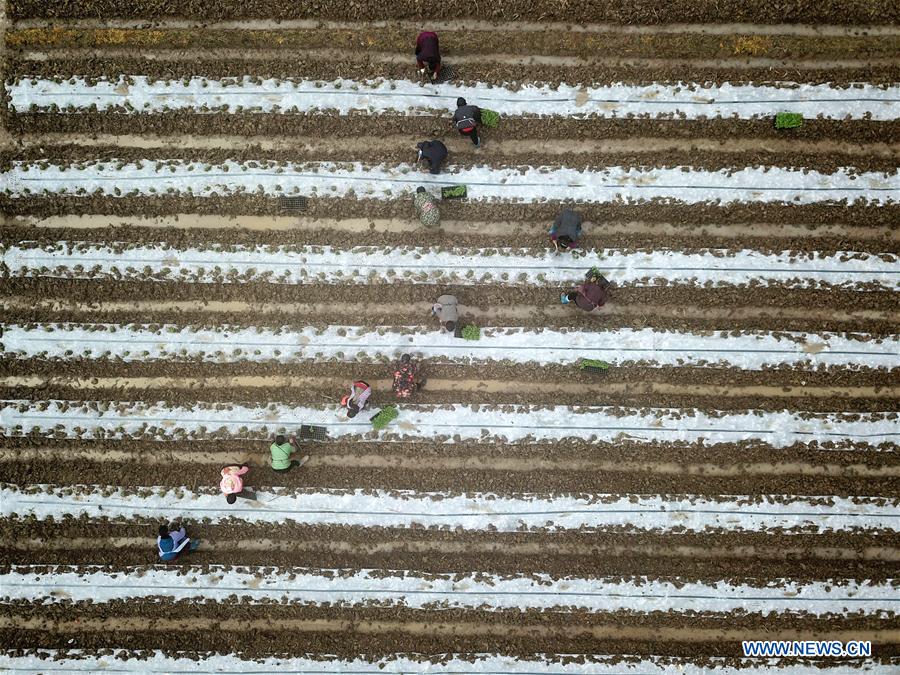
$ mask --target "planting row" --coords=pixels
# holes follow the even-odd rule
[[[7,400],[0,402],[0,432],[7,437],[34,433],[53,437],[140,438],[172,439],[243,438],[261,440],[288,426],[294,428],[303,423],[325,426],[332,438],[352,437],[361,440],[398,440],[450,442],[466,440],[525,442],[577,439],[608,442],[626,437],[640,441],[724,443],[755,439],[775,447],[787,447],[797,443],[835,447],[890,448],[899,436],[896,411],[858,414],[750,411],[737,413],[683,409],[630,409],[586,406],[404,405],[395,424],[376,433],[368,420],[346,419],[336,407],[292,407],[271,403],[261,408],[225,403],[198,403],[190,407],[110,401],[45,401]]]
[[[278,523],[331,526],[507,532],[580,530],[600,531],[621,528],[634,532],[691,532],[852,533],[874,532],[887,536],[900,528],[900,502],[897,498],[770,495],[677,495],[593,494],[589,495],[526,493],[508,496],[490,492],[460,493],[376,490],[256,489],[256,501],[226,505],[221,494],[213,488],[195,492],[187,488],[121,488],[96,485],[0,485],[0,515],[59,520],[69,517],[167,519],[174,513],[193,520],[207,519],[212,522]]]
[[[226,674],[276,675],[285,672],[337,675],[348,673],[363,675],[492,675],[664,675],[676,667],[681,675],[760,675],[776,669],[779,675],[828,675],[832,673],[865,672],[874,675],[891,675],[900,661],[888,659],[879,661],[872,659],[832,660],[806,664],[791,663],[777,659],[731,659],[708,657],[695,661],[689,658],[661,657],[608,656],[597,654],[562,655],[548,654],[515,657],[496,654],[460,654],[429,658],[420,654],[394,654],[377,659],[256,658],[243,658],[238,654],[214,653],[167,653],[157,650],[132,651],[124,648],[115,648],[103,656],[78,649],[33,649],[20,654],[13,650],[0,653],[0,666],[27,675],[35,675],[62,670],[68,673],[90,673],[101,672]]]
[[[112,360],[130,363],[200,361],[214,363],[263,362],[386,361],[407,353],[439,363],[467,363],[504,360],[519,364],[571,364],[591,358],[622,366],[646,363],[654,366],[731,367],[754,371],[784,364],[812,370],[831,365],[890,370],[898,366],[899,336],[876,338],[863,334],[754,333],[736,334],[732,331],[718,331],[704,335],[647,329],[636,330],[592,331],[489,327],[471,329],[467,339],[459,339],[437,327],[429,330],[418,326],[392,327],[332,326],[299,330],[228,326],[197,328],[174,325],[48,324],[32,326],[0,324],[5,358],[63,361]]]
[[[598,169],[584,169],[519,166],[503,168],[484,166],[450,168],[440,175],[419,172],[412,164],[370,166],[357,162],[339,164],[331,162],[281,163],[262,160],[241,162],[228,160],[219,164],[174,160],[147,160],[135,162],[91,161],[73,165],[15,161],[0,176],[7,186],[6,194],[14,199],[32,195],[106,196],[187,195],[205,197],[251,194],[275,196],[312,195],[327,199],[354,196],[388,200],[411,196],[419,186],[441,188],[466,185],[468,200],[535,202],[550,200],[571,200],[587,203],[674,201],[685,204],[710,204],[751,203],[802,204],[833,203],[888,205],[900,203],[900,173],[865,172],[842,169],[827,174],[816,170],[773,167],[709,170],[688,167],[662,168],[615,166]]]
[[[898,290],[900,278],[896,255],[855,252],[826,253],[789,251],[769,255],[752,250],[707,249],[694,252],[658,250],[632,252],[613,249],[593,249],[560,256],[550,250],[433,248],[360,246],[342,250],[327,246],[229,246],[176,248],[170,244],[102,243],[63,240],[52,244],[26,241],[1,247],[2,261],[11,277],[87,279],[126,281],[172,281],[207,284],[235,284],[258,282],[269,284],[378,284],[391,283],[524,286],[579,283],[589,267],[595,267],[617,285],[641,287],[681,285],[710,287],[781,286],[792,288],[842,288],[850,290]]]
[[[0,605],[24,601],[46,604],[59,603],[63,592],[66,602],[107,603],[116,600],[171,598],[179,601],[192,599],[195,603],[292,604],[346,608],[361,606],[401,607],[430,610],[473,610],[534,609],[553,612],[632,612],[713,613],[738,611],[766,615],[787,613],[816,616],[854,614],[892,616],[900,600],[896,595],[896,584],[836,579],[802,583],[787,579],[771,579],[762,584],[709,583],[683,579],[558,577],[548,574],[502,576],[479,572],[466,575],[425,575],[409,571],[370,569],[355,570],[291,568],[272,572],[269,568],[189,567],[177,570],[128,568],[111,572],[89,567],[44,567],[16,566],[0,576]]]
[[[777,86],[687,83],[676,85],[657,84],[646,86],[617,84],[594,86],[569,85],[549,86],[522,85],[515,88],[482,84],[471,86],[427,85],[401,80],[336,80],[332,81],[261,79],[247,76],[218,80],[191,76],[175,80],[154,79],[141,75],[132,75],[113,80],[88,81],[78,76],[64,80],[19,78],[6,84],[11,109],[16,112],[109,110],[133,112],[160,112],[177,110],[276,113],[321,112],[418,115],[451,112],[460,96],[482,107],[499,111],[505,116],[638,117],[692,119],[717,117],[747,119],[771,117],[785,109],[811,118],[896,120],[896,105],[900,100],[900,87],[860,84],[847,88],[780,81]]]

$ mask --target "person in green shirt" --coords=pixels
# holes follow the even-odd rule
[[[296,466],[301,466],[309,460],[309,455],[305,455],[299,460],[292,460],[291,455],[295,452],[299,452],[300,448],[295,436],[291,435],[287,441],[284,435],[278,434],[270,448],[271,456],[271,464],[274,471],[279,472],[285,472]]]

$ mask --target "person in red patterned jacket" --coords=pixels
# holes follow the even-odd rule
[[[424,31],[419,34],[416,41],[415,50],[415,54],[417,62],[417,67],[421,75],[428,75],[432,81],[437,79],[441,69],[441,60],[437,33],[429,31]]]
[[[417,391],[423,388],[425,384],[425,380],[418,377],[418,369],[416,364],[412,362],[409,354],[403,354],[398,365],[395,367],[393,375],[394,379],[393,386],[393,391],[398,398],[409,398],[413,392]]]

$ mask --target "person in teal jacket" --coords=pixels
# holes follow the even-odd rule
[[[168,562],[173,561],[182,553],[186,554],[195,550],[199,547],[199,540],[192,540],[187,536],[185,528],[181,527],[179,530],[169,531],[167,524],[159,527],[157,540],[158,552],[161,559]]]

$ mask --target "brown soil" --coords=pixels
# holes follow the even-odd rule
[[[857,156],[850,159],[843,153],[804,153],[797,149],[787,152],[772,152],[761,149],[753,151],[733,152],[726,145],[715,151],[697,149],[671,150],[650,149],[640,152],[607,152],[600,157],[587,154],[570,154],[564,157],[539,151],[525,152],[504,156],[492,152],[486,143],[484,151],[476,155],[452,156],[453,167],[466,168],[489,165],[494,169],[519,166],[558,168],[595,169],[610,166],[645,168],[666,168],[689,167],[713,171],[738,171],[743,168],[780,166],[784,167],[814,169],[823,173],[831,173],[843,168],[855,173],[880,172],[890,175],[897,173],[897,158],[890,156]],[[344,148],[317,148],[313,154],[294,148],[262,150],[258,148],[182,149],[174,154],[171,149],[132,148],[117,146],[85,148],[79,145],[56,145],[49,154],[44,147],[29,147],[12,154],[0,154],[0,167],[9,166],[14,161],[38,163],[73,164],[87,166],[103,161],[133,162],[138,161],[156,161],[161,168],[190,160],[214,166],[225,161],[258,162],[273,169],[299,162],[360,162],[367,165],[415,163],[415,144],[411,141],[407,145],[355,151]],[[448,132],[443,137],[447,140],[462,142]],[[326,118],[339,123],[340,119]]]
[[[311,459],[303,471],[284,476],[269,471],[264,442],[252,453],[245,448],[230,453],[218,452],[208,458],[218,463],[201,465],[184,450],[168,461],[174,443],[167,443],[164,450],[145,441],[119,441],[118,448],[133,445],[141,449],[127,458],[73,459],[45,447],[41,449],[40,460],[4,459],[16,453],[0,451],[4,458],[0,463],[6,482],[24,485],[34,483],[73,484],[86,475],[96,484],[141,487],[147,483],[148,464],[152,466],[153,484],[176,488],[183,485],[213,486],[221,467],[238,459],[256,467],[247,485],[329,488],[512,493],[543,491],[551,493],[726,494],[771,493],[851,496],[861,494],[898,498],[898,475],[887,458],[876,455],[863,460],[850,452],[801,450],[768,454],[750,444],[717,446],[715,458],[707,448],[675,449],[663,446],[657,453],[635,448],[627,455],[617,447],[597,456],[551,460],[520,448],[522,458],[483,452],[484,448],[447,455],[430,445],[414,444],[401,448],[372,448],[356,444],[353,449],[332,449],[333,442],[310,448]],[[815,458],[807,464],[797,461],[806,455]],[[19,454],[30,459],[33,453]],[[702,460],[685,456],[700,455]]]
[[[603,222],[607,220],[657,220],[687,224],[702,223],[839,223],[857,226],[874,225],[881,227],[892,226],[900,220],[900,205],[866,206],[856,204],[850,210],[845,202],[829,202],[807,205],[777,203],[765,204],[732,204],[725,206],[715,203],[682,204],[656,200],[646,200],[635,204],[577,204],[577,208],[588,222]],[[64,214],[99,213],[128,216],[133,214],[162,215],[185,213],[277,215],[281,212],[277,198],[258,195],[237,194],[229,197],[158,197],[130,196],[126,198],[94,195],[80,197],[56,195],[11,198],[0,195],[0,212],[39,216]],[[552,201],[521,204],[507,203],[489,204],[459,201],[442,205],[442,217],[454,220],[553,221],[563,208],[572,207],[571,203]],[[341,199],[311,199],[305,214],[308,218],[320,215],[332,218],[359,217],[411,219],[409,199],[377,200],[346,197]]]
[[[216,78],[240,76],[250,70],[255,78],[301,78],[327,81],[342,78],[361,80],[378,78],[403,79],[411,77],[411,63],[385,63],[378,59],[363,57],[337,64],[332,60],[313,59],[301,53],[289,57],[254,59],[250,64],[244,59],[179,60],[94,56],[79,58],[51,58],[34,61],[8,55],[9,73],[16,78],[69,78],[76,74],[87,79],[118,78],[121,74],[147,76],[160,79],[180,79],[186,75]],[[599,62],[560,66],[556,65],[527,64],[527,81],[549,84],[607,82],[623,82],[640,85],[689,82],[701,84],[742,83],[779,85],[784,82],[825,83],[849,88],[861,81],[887,86],[896,82],[900,71],[896,65],[872,65],[854,68],[829,67],[796,69],[787,64],[767,67],[736,66],[732,61],[711,69],[707,63],[699,65],[666,61],[647,66],[643,64]],[[525,79],[521,63],[479,62],[460,64],[455,82],[469,85],[477,82],[514,83]]]
[[[521,442],[322,442],[310,447],[311,460],[303,469],[279,475],[268,468],[267,439],[151,440],[57,439],[33,435],[0,439],[0,476],[30,493],[49,483],[80,493],[88,483],[149,495],[148,486],[182,487],[216,495],[220,465],[243,460],[252,465],[247,486],[352,490],[575,494],[602,501],[604,495],[687,494],[781,504],[795,494],[828,506],[831,496],[868,495],[894,505],[900,496],[894,444],[814,442],[776,449],[764,443]],[[798,130],[775,130],[772,120],[506,118],[476,155],[446,128],[446,117],[167,112],[159,114],[12,112],[4,105],[3,164],[12,159],[85,162],[109,157],[408,162],[416,140],[444,137],[456,164],[602,166],[617,164],[731,169],[759,165],[897,172],[900,121],[806,119]],[[237,652],[248,658],[286,654],[316,658],[492,651],[530,659],[543,652],[583,664],[594,654],[664,655],[673,670],[688,661],[706,667],[711,656],[738,657],[742,638],[873,639],[877,660],[900,656],[893,616],[725,613],[535,612],[245,604],[234,598],[226,602],[7,603],[0,619],[0,639],[7,650],[71,649],[144,658],[151,648],[173,653]],[[778,5],[730,0],[659,3],[508,0],[504,3],[429,6],[428,20],[480,19],[486,23],[439,27],[447,63],[455,61],[462,81],[650,81],[891,83],[900,80],[897,3],[827,2]],[[895,293],[864,288],[620,286],[602,316],[591,316],[559,305],[559,288],[393,284],[388,286],[163,283],[158,281],[13,279],[6,275],[0,295],[4,322],[83,321],[278,326],[423,325],[436,295],[451,291],[478,325],[857,332],[894,336],[900,329]],[[898,528],[835,530],[812,528],[648,532],[629,526],[570,531],[468,532],[436,527],[407,529],[254,524],[233,520],[185,523],[203,541],[199,551],[177,564],[405,569],[426,573],[526,573],[740,582],[781,593],[784,580],[895,580],[900,551]],[[420,0],[213,3],[115,0],[9,0],[9,17],[37,19],[7,34],[6,77],[147,74],[152,76],[411,77],[408,53],[422,10]],[[446,232],[378,226],[377,221],[411,223],[410,200],[311,200],[302,225],[209,226],[194,218],[279,216],[278,200],[249,194],[226,198],[0,197],[0,211],[23,218],[3,218],[0,242],[78,240],[208,245],[547,246],[545,229],[565,204],[445,203]],[[528,368],[503,362],[456,365],[435,359],[423,364],[430,383],[415,402],[573,404],[649,407],[866,412],[897,410],[898,372],[851,367],[799,369],[652,368],[638,361],[593,376],[560,365]],[[619,248],[711,248],[899,254],[898,207],[825,204],[686,205],[656,202],[578,206],[588,220],[587,246]],[[387,402],[387,365],[377,363],[249,364],[16,361],[2,358],[0,397],[120,400],[333,403],[352,376],[375,383],[374,406]],[[101,565],[112,570],[157,564],[153,519],[0,517],[0,571],[15,565]],[[181,17],[203,21],[261,19],[257,24],[152,28],[152,21]],[[360,19],[363,24],[278,26],[280,19]],[[116,219],[176,214],[192,222],[124,223]],[[70,221],[76,214],[101,215],[90,227]],[[133,28],[114,27],[114,18],[139,18]],[[52,226],[29,217],[61,216]]]
[[[333,609],[263,605],[254,606],[208,603],[203,606],[203,619],[197,619],[196,603],[147,602],[109,602],[102,606],[68,605],[10,607],[8,616],[0,621],[0,638],[11,648],[32,646],[39,637],[44,648],[63,648],[74,635],[79,645],[87,648],[118,647],[124,641],[133,648],[159,648],[183,631],[190,631],[193,648],[214,650],[238,640],[247,656],[271,653],[273,640],[277,640],[279,649],[294,656],[313,650],[344,657],[402,651],[440,653],[461,651],[498,652],[512,654],[542,652],[656,654],[662,643],[668,654],[687,656],[698,654],[740,656],[740,639],[769,638],[772,634],[767,620],[759,615],[729,615],[726,619],[698,614],[560,613],[543,612],[450,610],[435,611],[403,609]],[[877,615],[844,619],[789,615],[780,618],[780,635],[788,639],[815,639],[825,633],[837,640],[869,639],[878,644],[880,656],[900,654],[900,644]],[[28,627],[9,631],[12,623]]]
[[[18,133],[68,132],[122,134],[230,134],[247,136],[262,135],[269,137],[306,137],[321,134],[324,125],[332,134],[344,137],[376,137],[384,134],[386,129],[413,139],[446,135],[446,117],[430,116],[344,116],[332,122],[320,115],[236,113],[211,113],[200,115],[191,111],[173,111],[149,114],[129,113],[123,108],[107,111],[60,115],[41,113],[11,113],[4,109],[9,129]],[[732,138],[823,140],[839,138],[848,142],[897,144],[900,140],[900,121],[805,119],[801,128],[777,130],[771,119],[749,120],[727,119],[695,120],[665,119],[618,119],[526,118],[510,117],[490,132],[489,139],[513,141],[524,139],[550,140],[555,138],[586,139],[652,137],[696,139],[703,138],[721,138],[725,144]]]
[[[817,373],[801,370],[736,371],[732,369],[646,368],[639,363],[621,364],[601,376],[578,372],[576,367],[529,367],[507,362],[476,363],[471,366],[431,364],[426,360],[421,363],[430,385],[416,396],[419,403],[523,404],[541,402],[564,405],[593,404],[639,406],[650,397],[660,407],[736,410],[748,409],[781,410],[787,407],[826,412],[853,411],[877,412],[897,406],[899,376],[880,371],[854,373],[840,367]],[[359,359],[352,363],[323,363],[290,365],[251,363],[123,363],[111,361],[13,361],[3,364],[10,374],[21,373],[30,377],[0,379],[2,398],[27,398],[34,389],[45,399],[156,400],[163,398],[171,403],[191,403],[201,396],[206,400],[239,401],[277,400],[298,405],[316,405],[325,400],[336,400],[345,383],[361,377],[378,390],[390,390],[390,366],[386,363],[367,364]]]
[[[480,570],[496,574],[564,569],[571,575],[619,575],[646,574],[651,577],[672,577],[753,582],[753,578],[777,578],[819,579],[834,576],[828,567],[839,563],[844,576],[880,580],[893,577],[900,543],[895,536],[863,534],[688,533],[664,534],[639,532],[614,527],[601,533],[571,532],[514,533],[456,532],[416,529],[408,530],[350,527],[242,524],[238,521],[203,525],[185,521],[188,527],[202,528],[204,545],[189,560],[193,564],[275,565],[320,567],[409,569],[425,572],[444,572]],[[0,566],[17,563],[25,550],[35,564],[74,564],[99,562],[90,550],[69,544],[79,538],[116,540],[118,544],[108,565],[138,565],[155,563],[152,546],[153,524],[136,521],[101,522],[82,518],[61,523],[8,519],[0,520],[0,529],[5,541],[18,542],[0,551]],[[241,548],[238,542],[266,542],[261,553],[258,546]]]
[[[612,56],[622,58],[712,59],[743,58],[801,59],[892,58],[900,51],[900,36],[821,37],[786,35],[758,36],[738,33],[729,35],[673,34],[640,35],[631,33],[602,32],[588,34],[548,29],[538,33],[499,29],[493,30],[440,30],[441,43],[446,46],[445,58],[469,54],[486,55],[497,54],[497,45],[502,45],[503,55],[531,56],[535,54],[588,57]],[[274,50],[287,51],[342,48],[365,54],[386,53],[411,54],[415,32],[405,28],[368,25],[364,31],[345,29],[207,29],[167,28],[141,29],[106,28],[101,29],[33,28],[6,32],[6,42],[8,49],[134,48],[160,50],[239,48],[247,50]]]
[[[540,250],[549,246],[546,222],[511,223],[500,233],[492,226],[496,221],[454,221],[453,226],[442,220],[442,227],[436,231],[423,229],[413,220],[404,221],[406,227],[387,230],[371,219],[352,219],[370,223],[366,228],[351,228],[336,227],[302,228],[293,220],[285,227],[247,229],[222,218],[214,228],[192,227],[188,224],[192,218],[182,215],[170,225],[164,224],[131,225],[120,222],[117,216],[106,217],[94,227],[32,227],[11,223],[4,227],[0,239],[11,241],[24,240],[51,243],[62,240],[119,241],[164,241],[187,238],[197,244],[296,246],[313,245],[343,247],[360,246],[407,246],[413,238],[416,245],[426,247],[445,247],[449,245],[468,248],[493,247],[499,243]],[[669,227],[664,224],[649,223],[645,229],[629,223],[607,223],[587,224],[583,240],[584,246],[623,249],[661,249],[750,248],[763,251],[814,250],[827,255],[849,250],[860,252],[900,255],[900,239],[885,229],[875,227],[867,228],[872,237],[834,234],[828,226],[810,226],[804,234],[775,236],[760,227],[749,229],[697,224]]]
[[[551,0],[509,0],[501,4],[477,7],[435,6],[428,11],[430,20],[473,18],[499,21],[504,20],[579,23],[663,24],[670,23],[739,23],[864,24],[889,25],[900,23],[900,9],[887,0],[874,0],[868,3],[827,0],[813,4],[776,6],[763,3],[738,0],[676,0],[661,6],[617,0],[603,4],[558,2]],[[279,0],[258,0],[252,3],[209,5],[197,0],[175,4],[154,0],[137,5],[127,0],[75,0],[65,3],[49,4],[39,0],[9,0],[7,14],[13,20],[35,17],[62,18],[89,17],[158,19],[172,17],[195,18],[206,21],[259,18],[274,19],[400,20],[421,18],[421,6],[414,0],[401,0],[375,6],[363,3],[350,4],[329,0],[313,4],[301,4]]]
[[[607,315],[595,315],[573,310],[567,318],[559,319],[554,311],[551,320],[539,315],[518,325],[535,326],[545,325],[612,328],[626,326],[684,330],[699,329],[824,330],[846,331],[846,322],[829,321],[829,311],[876,310],[889,317],[895,308],[895,298],[891,292],[868,292],[812,291],[759,288],[749,298],[746,289],[693,289],[685,287],[652,288],[617,288]],[[103,287],[103,300],[161,300],[249,301],[256,304],[285,302],[322,303],[334,308],[339,303],[380,303],[388,287],[374,286],[351,287],[334,285],[288,286],[272,284],[185,284],[150,282],[120,282]],[[436,297],[445,293],[454,294],[463,305],[486,308],[524,305],[554,309],[559,305],[558,288],[511,288],[492,286],[390,285],[390,300],[410,305],[404,320],[419,325]],[[94,302],[98,300],[98,282],[85,280],[9,279],[6,283],[7,293],[34,299],[64,298],[70,301]],[[720,318],[708,321],[673,316],[631,315],[624,317],[616,312],[616,307],[660,306],[721,308],[768,307],[774,314],[725,323]],[[861,320],[854,329],[876,335],[889,335],[897,330],[897,319]],[[815,320],[785,321],[777,316],[777,308],[794,308],[799,306],[823,310]],[[311,316],[276,315],[260,319],[263,325],[307,325]],[[346,322],[346,313],[315,310],[315,322],[334,324]],[[371,320],[373,324],[396,325],[400,320],[391,312],[375,313]],[[130,320],[145,323],[164,323],[171,320],[171,314],[152,316],[139,314]],[[17,321],[38,322],[43,320],[40,312],[16,313]],[[247,322],[247,316],[222,316],[239,325]]]

